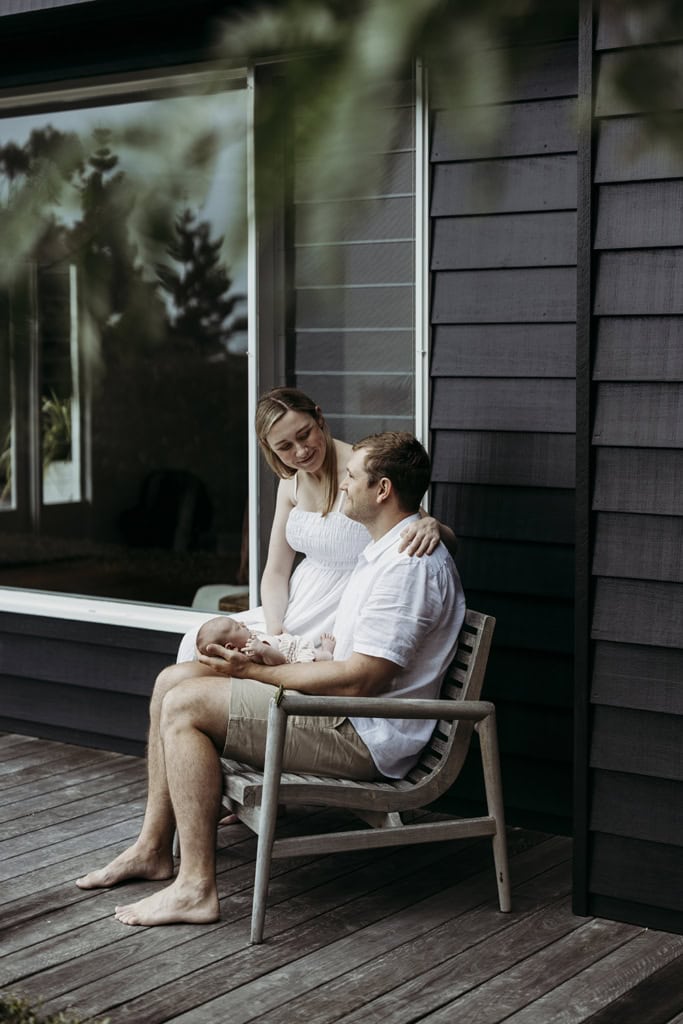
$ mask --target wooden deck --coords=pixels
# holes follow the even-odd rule
[[[480,840],[276,862],[263,946],[247,945],[255,840],[241,824],[219,830],[219,883],[223,919],[214,925],[130,929],[112,918],[113,905],[151,892],[159,883],[129,884],[115,891],[81,892],[72,880],[86,869],[104,863],[137,833],[144,805],[145,769],[140,759],[12,735],[0,736],[0,991],[23,994],[50,1013],[69,1009],[87,1018],[109,1017],[111,1024],[201,1024],[255,1021],[282,1024],[342,1021],[346,1024],[402,1024],[421,1020],[430,1024],[577,1024],[683,1024],[683,937],[620,923],[574,916],[570,907],[571,840],[511,829],[509,836],[514,912],[499,914],[488,843]],[[295,828],[299,814],[282,819],[283,829]],[[308,825],[327,816],[320,811],[308,814]]]

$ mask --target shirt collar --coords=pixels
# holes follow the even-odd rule
[[[401,532],[408,524],[417,520],[421,517],[418,513],[407,516],[376,541],[369,543],[362,553],[367,561],[372,561],[378,558],[390,547],[397,541]]]

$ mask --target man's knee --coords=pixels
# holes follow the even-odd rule
[[[182,684],[186,681],[181,678],[166,677],[162,679],[164,673],[162,672],[155,687],[155,691],[160,699],[160,713],[162,730],[172,724],[176,724],[180,719],[189,717],[197,707],[199,694],[191,691],[189,687]]]
[[[165,692],[161,700],[160,719],[160,728],[162,737],[168,737],[172,731],[195,728],[209,735],[217,745],[222,747],[227,727],[229,703],[229,680],[185,680],[178,681]]]
[[[182,683],[187,681],[189,677],[199,673],[197,663],[178,663],[166,667],[159,674],[156,679],[153,690],[152,699],[161,702],[165,695]]]

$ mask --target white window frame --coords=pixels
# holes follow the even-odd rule
[[[429,452],[429,416],[430,342],[431,336],[429,298],[430,286],[429,188],[430,176],[429,153],[429,104],[427,71],[422,61],[417,60],[415,74],[416,87],[415,108],[415,346],[415,434]],[[428,493],[422,503],[428,511]]]
[[[255,201],[255,111],[256,88],[254,67],[250,67],[247,77],[247,281],[248,326],[247,335],[249,424],[254,423],[259,391],[259,373],[260,357],[259,340],[258,261]],[[248,525],[249,547],[249,583],[250,605],[258,604],[260,588],[259,516],[260,500],[259,447],[255,431],[251,428],[248,432]]]

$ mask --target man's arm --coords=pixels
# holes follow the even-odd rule
[[[221,675],[252,679],[304,693],[317,695],[359,697],[376,696],[387,691],[393,678],[399,669],[398,665],[386,659],[354,652],[347,660],[299,663],[276,666],[257,665],[242,656],[234,657],[241,652],[231,652],[217,645],[209,645],[207,655],[199,655],[199,661]]]

